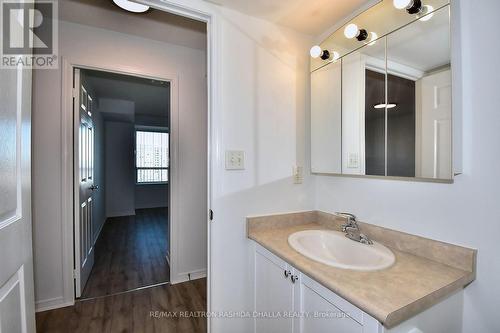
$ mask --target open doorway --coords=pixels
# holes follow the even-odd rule
[[[193,20],[153,8],[144,14],[127,13],[109,1],[67,0],[59,3],[59,27],[60,69],[56,71],[35,71],[33,84],[35,124],[38,141],[38,161],[52,167],[36,174],[50,174],[55,179],[60,179],[61,195],[49,198],[42,193],[36,195],[35,207],[58,207],[53,201],[60,200],[61,211],[53,214],[61,219],[45,216],[49,210],[35,210],[37,225],[37,270],[35,285],[37,292],[37,327],[40,332],[67,331],[70,322],[72,331],[86,331],[97,322],[107,325],[112,311],[112,324],[120,331],[123,323],[138,322],[129,313],[140,311],[146,317],[151,309],[166,310],[207,311],[207,260],[209,188],[209,111],[211,107],[207,77],[211,78],[206,19]],[[112,118],[119,115],[109,112],[101,117],[105,135],[99,139],[99,120],[90,124],[92,135],[80,135],[80,109],[76,115],[72,105],[81,93],[74,84],[76,71],[83,75],[87,100],[84,113],[98,114],[103,111],[105,99],[134,100],[131,96],[101,94],[94,81],[106,79],[105,88],[111,89],[111,77],[141,82],[153,87],[162,82],[170,97],[170,117],[167,124],[134,123],[139,117],[133,112],[134,121]],[[134,128],[128,151],[132,156],[112,172],[114,176],[132,166],[131,177],[134,197],[123,211],[117,207],[107,210],[105,202],[101,208],[105,215],[102,229],[92,221],[99,198],[92,198],[81,212],[80,187],[83,169],[93,179],[84,186],[92,195],[118,199],[118,204],[124,204],[123,189],[109,191],[106,179],[90,172],[99,167],[99,155],[106,169],[110,164],[98,152],[97,140],[106,140],[106,124],[114,121]],[[130,237],[125,236],[124,222],[151,220],[152,214],[140,214],[148,209],[160,209],[159,216],[169,215],[165,232],[157,228],[151,232],[162,250],[162,274],[144,268],[133,249],[139,248]],[[161,165],[153,172],[161,178],[153,184],[138,184],[137,173],[151,173],[148,165],[135,165],[136,131],[165,133],[165,126],[168,130],[169,166]],[[97,283],[92,282],[99,265],[99,249],[107,229],[108,224],[119,226],[108,234],[130,251],[115,250],[119,255],[113,259],[108,255]],[[167,199],[158,199],[167,205],[141,206],[144,191],[157,189],[156,199],[166,196],[160,189],[168,185]],[[85,138],[94,156],[80,166],[80,144]],[[189,331],[204,331],[206,319],[200,318],[181,325]],[[53,168],[54,154],[45,153],[47,148],[55,148],[60,153],[61,169]],[[93,309],[103,303],[106,310],[95,314],[90,323],[83,314]],[[145,257],[151,258],[151,240],[142,243],[147,251]],[[60,144],[49,143],[42,138],[60,136]],[[124,102],[113,109],[126,113],[128,103]],[[155,322],[160,328],[171,327],[172,321]],[[132,267],[139,261],[142,267],[127,271],[116,267]],[[85,238],[75,232],[76,228],[87,231]],[[115,93],[124,94],[128,89],[115,87]],[[149,304],[138,307],[130,298]],[[169,283],[152,281],[157,274],[164,278],[156,279]],[[59,223],[60,237],[53,233]],[[161,179],[167,170],[167,184]],[[34,188],[44,188],[39,176],[39,185]],[[63,260],[54,260],[59,253]],[[42,198],[52,202],[44,204]],[[152,323],[149,319],[144,325]]]
[[[75,296],[83,298],[99,297],[169,282],[169,216],[168,212],[169,182],[169,129],[171,102],[170,82],[166,81],[93,70],[74,68],[74,87],[77,91],[74,104],[75,114],[75,148],[75,175],[75,225]]]

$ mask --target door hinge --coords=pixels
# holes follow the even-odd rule
[[[209,220],[212,221],[213,221],[214,215],[213,211],[210,209],[209,210]]]
[[[72,88],[72,97],[75,98],[77,97],[77,89],[76,88]]]
[[[76,279],[77,274],[77,270],[75,268],[73,271],[73,279]]]

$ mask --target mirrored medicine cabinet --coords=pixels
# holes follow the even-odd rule
[[[402,178],[410,180],[423,180],[451,182],[453,178],[452,147],[452,117],[450,29],[450,5],[448,1],[421,2],[419,11],[410,12],[409,8],[393,8],[397,1],[382,1],[383,9],[374,7],[351,21],[355,28],[346,26],[340,29],[319,46],[318,53],[311,62],[311,165],[313,173],[341,175]],[[382,27],[377,28],[377,21],[383,21]],[[393,27],[388,23],[395,16]],[[370,15],[370,10],[379,11]],[[406,1],[411,5],[415,1]]]

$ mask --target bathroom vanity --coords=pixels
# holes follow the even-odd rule
[[[273,332],[333,332],[352,333],[461,332],[463,288],[475,279],[476,250],[411,235],[360,222],[361,231],[376,242],[390,249],[396,260],[390,267],[371,271],[334,267],[311,259],[293,249],[289,242],[290,235],[305,230],[340,230],[343,220],[335,215],[314,211],[247,218],[247,227],[253,254],[255,331],[260,333]],[[361,246],[374,246],[357,243]],[[342,252],[342,256],[350,255]]]
[[[454,99],[452,50],[460,44],[453,43],[452,6],[450,0],[396,1],[383,0],[351,19],[319,44],[311,47],[311,174],[320,175],[453,183],[455,175],[460,174],[460,117],[454,117],[458,104]],[[351,223],[355,217],[349,214],[339,216],[317,211],[247,218],[247,234],[252,253],[255,327],[257,333],[291,332],[296,333],[334,332],[347,333],[450,333],[462,331],[463,289],[475,279],[476,250],[404,233],[364,223]]]

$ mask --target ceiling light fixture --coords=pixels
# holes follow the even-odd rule
[[[137,3],[132,1],[126,0],[113,0],[114,3],[121,8],[130,12],[137,13],[143,13],[149,10],[150,8],[149,6]]]
[[[320,46],[316,45],[310,49],[310,54],[312,58],[317,59],[315,58],[320,58],[323,60],[328,60],[330,57],[330,52],[327,50],[322,50]]]
[[[377,109],[382,109],[386,108],[389,109],[394,108],[398,105],[396,103],[392,103],[384,104],[386,103],[382,103],[374,105],[374,108]]]
[[[410,14],[417,14],[421,12],[422,8],[422,4],[421,0],[393,0],[393,4],[396,9],[406,9],[406,11]]]
[[[362,41],[367,39],[368,35],[368,32],[364,29],[359,29],[357,25],[353,23],[351,23],[346,26],[344,30],[344,34],[346,38],[351,39],[355,37],[356,37],[358,41]]]

